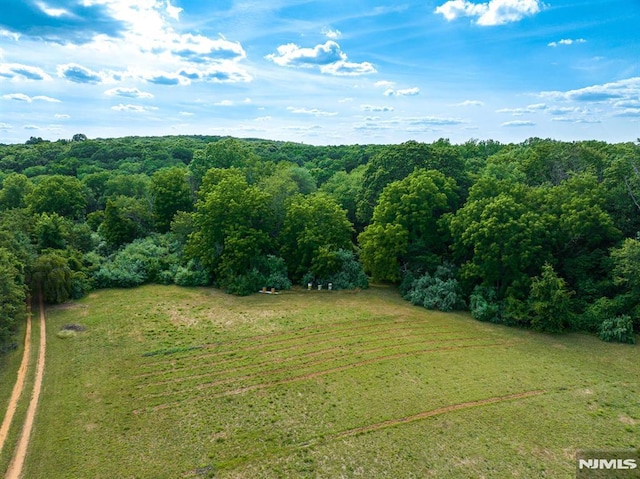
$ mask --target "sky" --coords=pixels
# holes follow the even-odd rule
[[[463,0],[55,0],[0,0],[0,143],[23,143],[33,136],[55,141],[81,132],[91,138],[170,135],[223,135],[293,141],[321,145],[340,144],[399,143],[410,140],[431,142],[444,137],[457,144],[471,139],[519,142],[535,137],[572,141],[592,139],[614,142],[636,141],[640,134],[640,0],[490,0],[486,2]]]

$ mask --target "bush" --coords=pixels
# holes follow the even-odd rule
[[[178,245],[171,235],[154,235],[143,239],[137,240],[125,246],[104,263],[94,275],[95,285],[100,288],[117,287],[132,287],[151,282],[166,284],[172,284],[179,269]]]
[[[470,308],[472,317],[477,320],[485,322],[497,323],[501,323],[500,306],[496,299],[497,295],[494,288],[480,286],[476,286],[473,291],[470,297]]]
[[[446,312],[458,309],[463,309],[466,305],[462,295],[462,291],[458,282],[455,278],[455,271],[451,265],[440,265],[432,277],[428,272],[413,281],[408,289],[404,285],[405,291],[404,298],[408,300],[415,305],[421,305],[428,309],[434,310],[438,310]]]
[[[629,315],[624,315],[604,320],[600,328],[599,336],[603,341],[612,342],[618,342],[622,343],[635,344],[635,337],[633,329],[633,321]]]
[[[174,278],[175,285],[183,286],[205,286],[211,283],[209,273],[204,270],[197,260],[193,259],[188,262],[187,267],[179,267],[176,272]]]

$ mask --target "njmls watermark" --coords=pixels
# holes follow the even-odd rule
[[[576,479],[636,479],[640,478],[640,450],[579,450],[576,454]]]

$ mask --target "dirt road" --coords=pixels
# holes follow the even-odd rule
[[[45,363],[46,343],[46,331],[44,307],[42,293],[41,291],[39,297],[40,321],[40,339],[38,356],[36,368],[36,374],[31,398],[17,447],[14,453],[14,456],[5,475],[5,479],[19,479],[21,476],[31,434],[43,381]]]
[[[22,360],[18,372],[15,384],[11,395],[9,401],[6,414],[0,427],[0,452],[2,451],[17,407],[18,401],[23,391],[29,362],[31,347],[31,315],[30,300],[27,301],[27,322],[24,343],[24,350]]]

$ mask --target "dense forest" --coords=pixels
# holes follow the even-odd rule
[[[49,304],[81,297],[96,288],[131,287],[150,282],[194,286],[213,285],[233,294],[250,294],[264,287],[286,289],[295,284],[333,284],[334,289],[366,287],[369,281],[397,283],[404,298],[419,306],[446,311],[468,309],[475,319],[551,332],[587,331],[609,341],[632,342],[640,327],[640,141],[612,145],[599,141],[564,142],[532,138],[518,145],[472,140],[456,146],[444,139],[428,144],[413,141],[398,145],[313,146],[288,142],[197,136],[147,138],[91,139],[79,133],[70,140],[48,141],[33,137],[22,145],[0,145],[0,351],[15,347],[15,327],[24,316],[27,296],[41,290]]]

